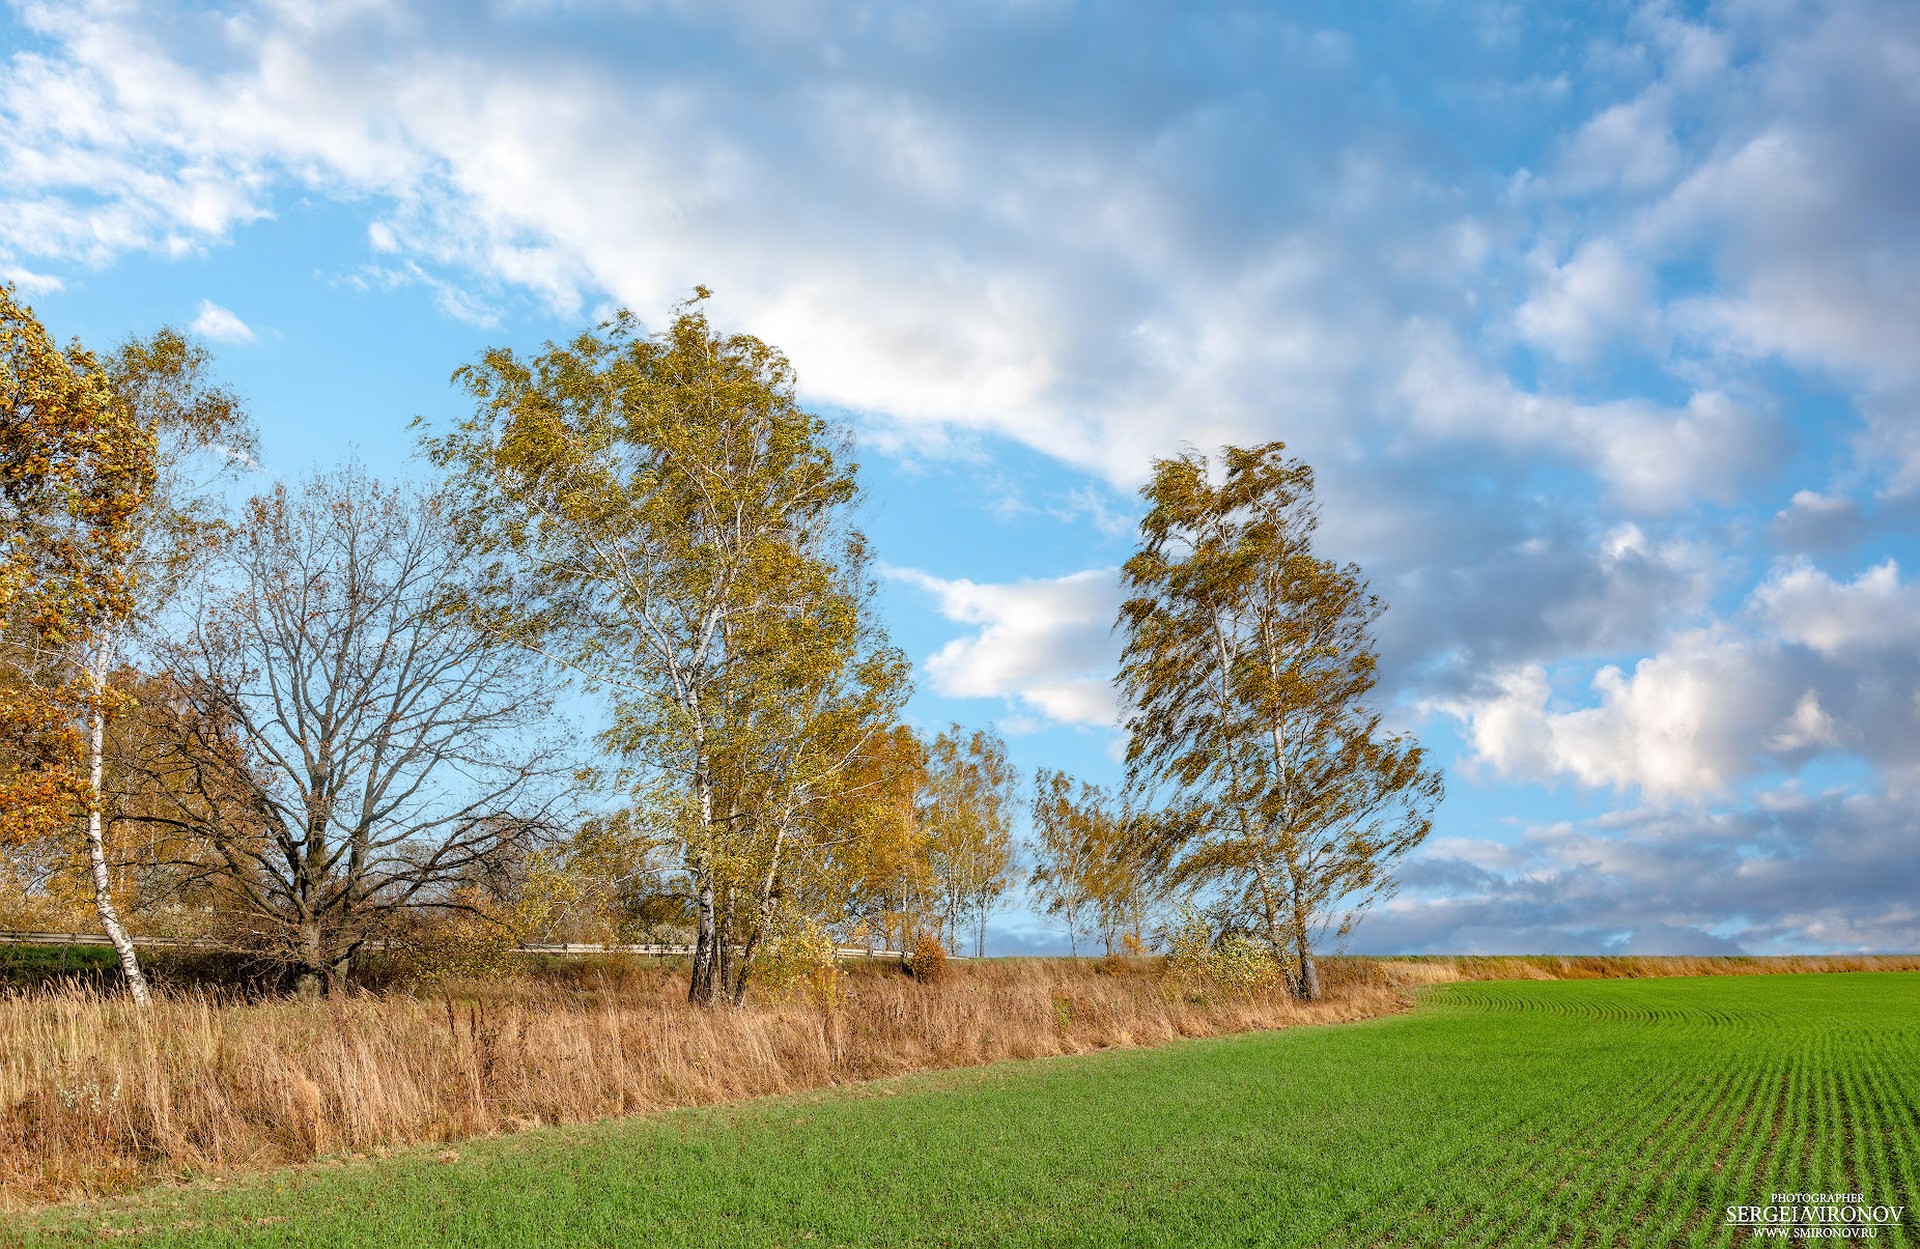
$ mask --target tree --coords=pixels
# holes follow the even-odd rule
[[[1035,901],[1047,915],[1058,915],[1065,921],[1072,955],[1077,958],[1077,943],[1088,910],[1094,905],[1095,843],[1089,831],[1084,802],[1076,805],[1073,778],[1064,772],[1041,769],[1035,774],[1033,808],[1034,837],[1031,845],[1035,862],[1027,883]]]
[[[138,515],[155,482],[156,441],[117,397],[106,369],[77,343],[63,354],[7,285],[0,285],[0,502],[6,525],[0,536],[0,622],[4,622],[7,680],[0,687],[0,730],[13,757],[0,798],[0,824],[11,840],[49,832],[83,815],[98,912],[137,1002],[148,1000],[147,986],[131,941],[112,903],[105,851],[101,793],[105,723],[113,701],[106,679],[114,637],[135,612],[134,577],[129,566],[139,545]]]
[[[815,862],[824,809],[850,774],[867,739],[889,727],[906,692],[906,664],[873,623],[864,541],[847,519],[857,491],[844,436],[798,406],[792,369],[780,352],[751,336],[716,333],[701,310],[704,287],[658,335],[644,335],[628,312],[529,361],[497,348],[456,375],[475,400],[474,416],[425,444],[436,462],[452,470],[468,529],[495,559],[492,592],[475,601],[487,628],[555,660],[610,697],[615,722],[603,739],[662,805],[653,817],[681,849],[697,926],[689,999],[702,1005],[743,992],[758,933],[780,899],[798,894],[795,872]]]
[[[856,763],[845,791],[847,809],[834,819],[845,830],[832,855],[843,877],[844,916],[856,933],[878,938],[889,948],[906,951],[925,925],[929,907],[930,871],[921,812],[929,785],[927,748],[910,727],[897,726],[872,738]]]
[[[1443,782],[1412,738],[1380,732],[1380,717],[1364,703],[1377,680],[1371,627],[1382,609],[1357,568],[1316,558],[1310,546],[1317,519],[1311,470],[1276,442],[1250,449],[1225,447],[1218,468],[1193,451],[1158,463],[1143,493],[1142,547],[1122,568],[1127,597],[1118,620],[1125,639],[1118,682],[1129,707],[1127,762],[1136,784],[1170,784],[1174,793],[1158,855],[1173,886],[1211,889],[1292,966],[1291,979],[1302,997],[1320,996],[1312,942],[1330,924],[1343,934],[1366,905],[1391,888],[1390,865],[1427,835]]]
[[[1063,772],[1040,769],[1035,776],[1033,866],[1028,882],[1035,901],[1046,914],[1060,915],[1067,924],[1071,951],[1077,955],[1077,937],[1091,925],[1099,932],[1108,956],[1141,949],[1149,895],[1147,844],[1138,820],[1104,788],[1075,780]]]
[[[145,979],[113,898],[108,852],[107,746],[112,719],[130,704],[114,680],[140,630],[154,623],[216,524],[208,486],[250,455],[252,433],[236,397],[210,380],[211,360],[205,349],[170,329],[124,343],[104,363],[76,345],[63,356],[8,288],[0,287],[0,452],[8,516],[5,573],[0,573],[0,604],[4,604],[7,707],[0,715],[15,748],[9,808],[18,835],[34,827],[44,840],[78,813],[84,822],[86,851],[96,910],[138,1002],[147,1000]]]
[[[1009,817],[1016,782],[1001,738],[985,730],[965,734],[957,723],[936,737],[928,749],[929,786],[922,813],[932,887],[941,904],[941,921],[950,950],[959,953],[962,926],[971,921],[975,930],[975,956],[984,957],[985,922],[1010,883],[1013,860]]]
[[[353,467],[250,500],[241,532],[223,550],[196,604],[191,630],[167,652],[176,688],[173,745],[155,760],[148,793],[167,808],[144,818],[177,823],[211,848],[222,885],[307,992],[338,984],[355,954],[406,908],[457,906],[452,892],[479,864],[543,836],[553,827],[571,771],[560,746],[541,732],[551,703],[544,667],[474,624],[461,608],[472,591],[471,562],[449,522],[444,500],[382,485]]]

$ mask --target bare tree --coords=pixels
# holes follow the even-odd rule
[[[403,908],[451,905],[455,882],[490,856],[509,853],[553,824],[568,774],[560,747],[542,732],[552,703],[542,664],[476,627],[461,606],[470,566],[438,498],[384,486],[351,467],[250,501],[242,530],[223,552],[187,636],[170,650],[176,693],[172,746],[156,758],[153,792],[165,808],[146,817],[188,827],[208,846],[221,883],[267,945],[296,971],[303,992],[338,983],[353,955]]]

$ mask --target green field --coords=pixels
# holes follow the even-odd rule
[[[841,1092],[465,1144],[451,1163],[429,1151],[206,1188],[179,1189],[15,1228],[27,1241],[98,1237],[103,1228],[153,1228],[160,1243],[455,1245],[1671,1245],[1747,1243],[1751,1235],[1723,1226],[1725,1206],[1767,1204],[1773,1191],[1861,1192],[1870,1204],[1911,1205],[1920,1195],[1920,973],[1460,984],[1434,989],[1420,1009],[1388,1019],[898,1080]],[[1920,1225],[1911,1209],[1876,1244],[1920,1244]]]

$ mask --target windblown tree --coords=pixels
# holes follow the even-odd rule
[[[965,928],[973,927],[975,957],[984,957],[986,921],[1012,881],[1013,849],[1010,825],[1017,783],[1001,738],[985,729],[966,734],[957,723],[936,737],[928,748],[928,787],[921,814],[933,892],[939,904],[939,917],[949,949],[958,954]]]
[[[777,350],[751,336],[718,334],[701,311],[702,288],[662,333],[645,336],[629,313],[528,360],[498,348],[456,375],[475,399],[474,416],[425,445],[437,463],[452,469],[468,530],[494,557],[494,591],[475,602],[489,629],[560,663],[609,696],[615,720],[604,739],[662,806],[659,819],[682,853],[697,931],[689,998],[700,1005],[743,993],[758,935],[782,900],[804,896],[800,875],[820,862],[825,810],[856,768],[866,741],[891,725],[906,690],[906,664],[873,625],[864,543],[847,518],[857,492],[844,438],[797,403],[791,366]]]
[[[216,484],[249,458],[253,435],[234,394],[211,381],[211,359],[203,347],[171,330],[128,341],[103,362],[78,347],[60,354],[30,313],[0,286],[0,454],[7,506],[6,571],[0,574],[6,705],[1,713],[13,749],[12,800],[0,820],[55,846],[72,824],[81,827],[99,921],[118,954],[135,1000],[146,1000],[146,983],[115,901],[107,832],[113,814],[107,757],[110,720],[131,704],[119,674],[218,527]]]
[[[0,734],[9,755],[0,784],[0,834],[12,840],[44,836],[83,820],[98,913],[137,1001],[147,1001],[147,987],[131,942],[112,901],[104,839],[102,772],[106,720],[114,700],[106,680],[113,639],[132,617],[136,604],[131,562],[139,546],[138,514],[154,487],[156,447],[153,436],[117,398],[105,367],[77,344],[63,353],[8,286],[0,285],[0,502],[5,526],[0,533],[0,627],[4,627],[5,678],[0,678]]]
[[[149,755],[148,824],[175,824],[208,848],[229,903],[246,916],[258,942],[292,968],[303,993],[340,983],[353,956],[406,909],[458,905],[453,890],[491,856],[515,853],[552,830],[570,773],[562,748],[543,733],[550,704],[544,666],[474,624],[463,608],[473,591],[472,563],[450,523],[443,499],[383,485],[350,468],[253,499],[196,605],[192,629],[168,653],[174,686],[171,746]]]
[[[1317,558],[1310,547],[1317,520],[1311,470],[1276,442],[1249,449],[1225,447],[1217,466],[1196,452],[1157,462],[1143,494],[1142,547],[1122,568],[1127,597],[1118,620],[1125,642],[1118,681],[1129,708],[1127,762],[1135,784],[1164,786],[1171,797],[1158,850],[1170,886],[1207,891],[1289,963],[1295,992],[1312,999],[1321,993],[1313,944],[1328,928],[1344,934],[1364,907],[1392,888],[1391,865],[1427,835],[1443,782],[1412,738],[1381,732],[1380,715],[1365,702],[1377,679],[1372,626],[1382,609],[1357,568]]]

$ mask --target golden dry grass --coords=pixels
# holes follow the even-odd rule
[[[1563,980],[1735,975],[1920,970],[1920,956],[1903,955],[1789,956],[1770,957],[1517,955],[1513,956],[1426,956],[1378,960],[1377,973],[1389,986],[1404,987],[1463,981],[1506,980]]]
[[[201,992],[170,992],[144,1012],[117,996],[76,987],[0,998],[0,1209],[111,1192],[170,1177],[227,1173],[500,1133],[544,1123],[577,1122],[819,1088],[911,1072],[1380,1015],[1406,1006],[1410,988],[1454,980],[1549,979],[1920,969],[1920,957],[1746,959],[1538,957],[1329,958],[1327,1001],[1305,1006],[1276,991],[1202,992],[1164,971],[1161,960],[1014,960],[956,964],[945,984],[924,985],[883,966],[840,977],[831,1009],[795,993],[732,1010],[688,1008],[683,974],[614,959],[450,987],[442,996],[350,996],[312,1002],[284,999],[246,1002]]]
[[[433,1141],[451,1141],[547,1123],[590,1120],[802,1090],[903,1073],[1381,1014],[1402,1004],[1394,990],[1371,975],[1334,974],[1328,1001],[1302,1006],[1278,992],[1195,994],[1148,962],[1104,965],[1027,960],[966,965],[937,987],[876,969],[842,977],[832,1009],[793,995],[739,1009],[695,1010],[684,1004],[684,979],[660,970],[600,967],[564,983],[524,976],[468,988],[466,997],[369,996],[246,1003],[176,993],[143,1012],[121,999],[83,990],[26,994],[0,1001],[0,1207],[101,1193],[169,1177],[252,1169]]]

